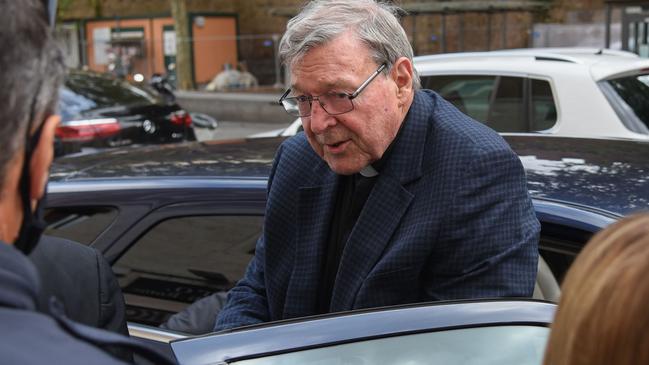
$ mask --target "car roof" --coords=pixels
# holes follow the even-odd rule
[[[222,177],[267,178],[270,172],[275,151],[284,138],[260,138],[262,139],[215,141],[162,145],[141,146],[130,148],[123,148],[92,154],[67,156],[56,160],[51,169],[50,182],[76,181],[90,179],[139,178],[165,177],[169,178],[182,177]]]
[[[649,208],[649,158],[649,141],[576,138],[534,134],[504,134],[505,139],[519,156],[526,170],[528,186],[531,196],[537,199],[562,202],[590,208],[613,217],[618,217]],[[265,179],[269,176],[275,151],[284,138],[260,138],[236,140],[127,148],[91,155],[66,157],[56,160],[53,165],[50,179],[56,186],[55,191],[70,191],[61,185],[88,181],[84,188],[88,191],[93,183],[99,185],[100,181],[107,181],[113,184],[117,178],[123,188],[128,188],[129,183],[149,179],[165,180],[168,186],[188,186],[188,178],[254,178]]]
[[[311,317],[242,328],[232,331],[173,341],[171,346],[179,362],[185,364],[195,364],[216,363],[227,360],[232,361],[320,346],[352,342],[388,336],[401,335],[459,328],[505,325],[547,326],[551,322],[556,306],[551,303],[529,300],[513,300],[481,300],[431,303],[355,311],[317,317]]]
[[[476,74],[480,73],[527,74],[542,76],[558,76],[568,74],[578,68],[587,70],[595,81],[618,77],[641,72],[649,72],[649,60],[640,58],[636,55],[629,52],[589,48],[534,48],[530,49],[503,50],[483,52],[464,52],[419,56],[414,59],[416,66],[421,75],[451,73]]]

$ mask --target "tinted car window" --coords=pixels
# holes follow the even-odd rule
[[[306,350],[234,362],[239,365],[271,365],[280,364],[284,365],[323,364],[398,364],[419,365],[438,364],[451,365],[455,364],[472,365],[497,364],[536,365],[541,363],[543,357],[549,329],[544,327],[520,326],[499,326],[470,328],[392,337]]]
[[[91,207],[67,208],[51,208],[46,210],[45,215],[45,219],[47,226],[44,234],[64,238],[88,245],[92,243],[113,221],[117,217],[118,211],[115,207]]]
[[[549,82],[543,80],[531,79],[532,97],[532,126],[531,131],[540,131],[550,129],[555,125],[557,118],[557,112],[553,97],[552,90]]]
[[[261,233],[263,216],[194,216],[170,219],[160,222],[139,239],[113,266],[123,290],[128,308],[127,314],[128,320],[140,323],[156,325],[166,320],[169,315],[179,311],[195,301],[214,292],[229,290],[243,275],[246,267],[253,256],[256,241]]]
[[[615,93],[611,96],[616,99],[612,104],[620,104],[624,105],[624,110],[621,114],[622,119],[634,118],[633,122],[627,120],[627,125],[630,123],[641,123],[645,128],[645,132],[649,125],[649,74],[644,75],[640,75],[624,77],[606,81],[607,84],[611,86]]]
[[[500,132],[527,132],[547,130],[553,127],[557,119],[557,113],[551,88],[549,82],[542,80],[503,76],[459,75],[422,76],[422,86],[435,91],[458,108],[462,112]],[[531,106],[532,110],[528,113],[526,89],[531,87]]]
[[[470,76],[445,75],[441,76],[429,76],[421,78],[423,88],[434,90],[447,100],[456,106],[459,110],[477,120],[485,123],[487,119],[489,108],[490,98],[494,88],[496,76]]]
[[[487,125],[500,132],[528,132],[529,130],[525,111],[523,78],[513,77],[500,77],[498,82],[497,91],[487,119]]]
[[[146,104],[156,103],[158,101],[154,95],[146,90],[132,85],[127,82],[107,77],[85,73],[79,74],[71,73],[66,77],[65,86],[61,91],[60,104],[60,110],[64,111],[63,119],[65,120],[73,118],[79,114],[89,110],[119,106]]]

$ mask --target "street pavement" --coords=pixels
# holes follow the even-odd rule
[[[244,138],[252,134],[274,130],[287,127],[288,125],[265,123],[244,122],[236,121],[218,121],[218,125],[215,129],[203,128],[195,128],[195,132],[196,136],[199,141],[220,140]]]

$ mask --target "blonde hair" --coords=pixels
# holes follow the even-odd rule
[[[642,214],[625,218],[608,227],[593,237],[577,258],[568,272],[562,287],[562,294],[552,328],[544,360],[545,365],[649,364],[649,214]]]

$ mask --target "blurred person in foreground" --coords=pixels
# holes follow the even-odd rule
[[[45,224],[42,219],[43,203],[50,166],[53,156],[53,138],[60,118],[55,112],[59,90],[64,74],[63,57],[52,36],[43,2],[36,0],[0,0],[0,43],[2,50],[0,57],[0,111],[2,115],[0,122],[0,335],[0,362],[10,364],[117,364],[121,362],[103,350],[125,347],[157,364],[171,364],[165,357],[127,337],[78,324],[67,318],[59,302],[55,300],[50,302],[51,317],[36,311],[40,290],[39,274],[26,255],[32,252],[40,237]]]
[[[578,256],[569,270],[563,283],[561,296],[551,330],[544,361],[544,365],[632,365],[649,364],[649,279],[649,213],[625,218],[608,227],[594,236]]]
[[[363,308],[448,299],[532,296],[537,270],[539,225],[528,194],[523,166],[504,140],[494,131],[463,114],[431,90],[419,90],[419,79],[413,67],[413,50],[392,6],[370,0],[312,1],[289,23],[279,46],[279,55],[290,73],[290,87],[280,99],[287,112],[302,119],[305,131],[284,142],[277,152],[268,183],[268,195],[263,233],[243,279],[229,292],[228,301],[217,317],[216,330],[275,320]]]

